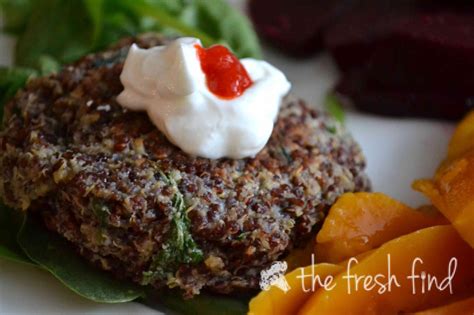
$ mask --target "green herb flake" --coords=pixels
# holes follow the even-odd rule
[[[189,229],[189,220],[187,216],[185,204],[183,196],[179,190],[175,181],[170,177],[160,172],[161,177],[163,177],[168,184],[172,185],[176,192],[173,198],[172,204],[173,208],[173,216],[167,242],[158,253],[154,256],[149,270],[143,273],[142,284],[147,285],[157,280],[161,280],[169,278],[173,276],[177,268],[182,264],[195,264],[203,261],[203,253],[198,247],[193,239]]]
[[[247,232],[243,232],[239,234],[236,238],[236,239],[240,241],[244,239],[249,235],[252,233],[248,231]]]
[[[341,105],[340,101],[336,95],[332,94],[328,94],[326,97],[325,102],[324,101],[326,111],[332,115],[335,119],[342,123],[344,123],[345,119],[345,115],[342,104]]]
[[[289,164],[290,163],[293,161],[293,160],[290,153],[288,151],[284,146],[281,146],[281,152],[283,156]]]
[[[104,201],[96,198],[92,198],[90,204],[90,210],[91,208],[94,214],[99,220],[101,227],[105,227],[107,224],[107,220],[110,214],[110,212],[109,208],[105,203]]]

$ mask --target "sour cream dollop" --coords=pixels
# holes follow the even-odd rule
[[[140,49],[134,44],[130,49],[120,78],[125,90],[116,98],[122,106],[131,110],[146,111],[150,119],[171,142],[188,154],[214,159],[226,157],[237,159],[254,156],[265,146],[272,132],[282,99],[288,92],[291,86],[283,73],[268,63],[263,61],[247,58],[240,61],[252,81],[251,85],[246,88],[241,95],[233,98],[223,98],[211,93],[196,49],[202,47],[200,41],[194,38],[180,38],[165,46],[160,46],[149,49]]]

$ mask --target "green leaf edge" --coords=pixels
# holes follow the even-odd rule
[[[36,267],[40,267],[32,261],[25,255],[25,257],[3,245],[0,244],[0,258],[14,262],[23,264]]]
[[[137,287],[135,294],[131,294],[130,298],[126,298],[105,300],[95,298],[83,292],[72,286],[60,276],[59,276],[55,270],[41,261],[34,257],[28,250],[25,245],[21,240],[21,238],[26,230],[26,227],[29,221],[27,216],[25,216],[25,219],[18,233],[17,241],[20,246],[28,258],[38,265],[43,269],[47,271],[62,283],[64,286],[80,296],[89,300],[100,303],[114,304],[119,303],[130,302],[145,296],[145,292],[144,288],[140,290]],[[93,273],[100,273],[104,276],[108,276],[105,272],[95,269],[84,261],[78,259],[77,263],[82,264]],[[49,238],[52,235],[48,235]],[[47,233],[50,234],[49,230]],[[39,224],[34,224],[37,226]]]

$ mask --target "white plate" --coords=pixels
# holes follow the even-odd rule
[[[374,190],[386,193],[412,206],[417,206],[427,201],[412,190],[410,185],[415,178],[430,177],[444,154],[453,129],[453,124],[419,119],[390,119],[349,112],[347,116],[347,126],[361,145],[368,161],[367,171],[372,181]],[[96,304],[79,297],[66,289],[51,276],[32,267],[23,266],[0,260],[0,314],[157,314],[161,314],[137,303],[129,303],[118,305]],[[265,48],[266,59],[285,72],[292,83],[294,92],[312,104],[321,104],[325,94],[337,78],[337,72],[329,57],[325,55],[302,61],[289,59]],[[0,35],[0,64],[10,64],[13,41]],[[239,0],[232,1],[239,6]]]

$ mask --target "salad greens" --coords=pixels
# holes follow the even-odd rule
[[[145,32],[155,31],[172,36],[182,35],[200,38],[205,46],[217,43],[227,44],[240,57],[248,57],[261,58],[261,51],[257,37],[248,19],[233,8],[224,0],[47,0],[0,0],[0,14],[3,13],[4,22],[3,31],[18,38],[15,50],[15,69],[0,68],[0,107],[13,96],[19,88],[23,87],[29,77],[57,72],[62,64],[69,63],[89,53],[103,49],[123,37],[136,35]]]
[[[45,1],[34,1],[31,5],[31,11],[27,18],[26,25],[22,32],[17,34],[18,40],[15,52],[15,63],[20,66],[38,69],[39,67],[38,62],[39,58],[46,55],[56,59],[62,63],[66,63],[74,61],[93,49],[98,37],[99,33],[100,22],[96,13],[100,8],[96,8],[104,1],[73,1],[51,0]]]
[[[261,50],[256,36],[249,21],[224,0],[78,0],[74,1],[64,0],[0,0],[0,7],[4,12],[5,22],[4,31],[18,37],[15,55],[15,65],[38,69],[38,59],[43,56],[57,59],[59,63],[69,63],[88,53],[102,49],[121,38],[149,31],[156,31],[172,35],[182,35],[199,37],[205,46],[217,43],[227,43],[239,57],[261,57]]]

